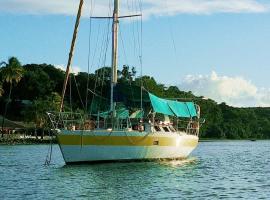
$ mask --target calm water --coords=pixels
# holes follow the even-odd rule
[[[241,198],[246,199],[270,199],[270,141],[261,141],[253,142],[245,141],[237,142],[208,142],[200,143],[199,147],[195,150],[189,159],[181,161],[159,162],[116,163],[88,165],[65,166],[64,162],[59,151],[58,146],[54,146],[54,151],[52,163],[49,167],[43,165],[48,148],[46,145],[42,146],[35,145],[31,146],[0,146],[0,199],[95,199],[189,199],[193,198],[198,199],[237,199]]]

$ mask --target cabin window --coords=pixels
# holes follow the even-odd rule
[[[154,126],[156,132],[157,131],[161,131],[160,127],[156,126]]]
[[[177,131],[173,128],[175,127],[169,126],[169,128],[172,132],[176,132]]]
[[[169,132],[171,131],[167,128],[169,127],[163,127],[163,128],[165,132]]]

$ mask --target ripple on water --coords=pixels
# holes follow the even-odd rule
[[[0,173],[1,177],[0,182],[0,194],[3,199],[180,199],[184,198],[189,199],[262,199],[266,199],[270,197],[270,171],[269,167],[270,157],[270,141],[254,142],[239,142],[222,142],[200,143],[198,147],[188,159],[180,160],[153,162],[106,163],[108,164],[85,165],[78,165],[66,166],[61,156],[58,146],[54,146],[53,163],[49,166],[43,166],[48,148],[46,145],[14,146],[0,146]]]

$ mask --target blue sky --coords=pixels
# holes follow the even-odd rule
[[[219,102],[224,101],[233,106],[270,106],[270,86],[269,82],[270,68],[270,4],[266,1],[244,0],[171,0],[163,1],[144,0],[143,5],[143,73],[154,76],[159,82],[177,85],[182,89],[192,91],[196,94],[212,98]],[[32,0],[0,0],[0,24],[1,28],[0,47],[0,60],[6,60],[11,56],[16,56],[23,64],[30,63],[48,63],[62,66],[66,65],[75,18],[74,14],[77,10],[78,0],[60,0],[56,2],[51,0],[43,3]],[[128,64],[139,68],[138,53],[134,53],[133,36],[132,27],[136,26],[137,21],[130,22],[127,20],[121,23],[121,36],[125,42],[124,49],[120,40],[120,48],[119,65]],[[90,5],[90,0],[86,4],[80,30],[73,64],[75,70],[87,71],[89,21],[86,15]],[[91,56],[93,56],[96,42],[103,31],[106,31],[106,20],[99,24],[93,20],[92,25]],[[108,15],[108,0],[93,1],[97,10],[93,15]],[[133,13],[139,11],[130,7],[138,1],[125,1],[121,9],[123,13]],[[96,54],[92,71],[99,66]],[[108,51],[106,66],[110,63],[110,52]]]

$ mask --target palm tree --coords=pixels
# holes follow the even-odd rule
[[[2,96],[4,92],[2,82],[0,82],[0,98]],[[1,66],[7,64],[5,62],[1,62],[0,64],[0,68]]]
[[[9,84],[9,88],[8,101],[6,102],[4,114],[2,122],[2,138],[3,136],[3,130],[4,122],[7,112],[7,110],[9,102],[10,102],[12,89],[14,85],[15,84],[19,82],[23,76],[23,73],[24,71],[19,60],[15,57],[11,57],[10,59],[9,57],[8,63],[2,62],[0,65],[5,65],[0,70],[2,81],[7,83]]]
[[[2,96],[4,92],[3,87],[1,81],[0,83],[0,98]]]

